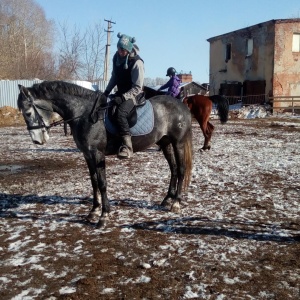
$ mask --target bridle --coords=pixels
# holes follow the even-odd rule
[[[48,126],[47,126],[44,121],[43,118],[38,111],[37,108],[42,109],[48,111],[52,111],[47,109],[46,109],[35,104],[33,99],[29,96],[27,96],[22,90],[22,94],[26,97],[25,98],[32,106],[38,121],[38,125],[32,126],[28,125],[28,122],[26,122],[27,124],[27,129],[30,130],[41,129],[45,128],[48,132],[49,128],[50,130],[51,124]]]
[[[38,111],[38,109],[50,112],[52,113],[53,111],[44,107],[38,105],[34,103],[34,99],[29,95],[28,97],[22,90],[22,93],[27,101],[31,103],[32,106],[37,117],[38,125],[32,126],[31,126],[27,124],[27,129],[30,130],[41,129],[45,128],[47,131],[52,127],[67,123],[73,120],[78,119],[85,115],[85,114],[80,115],[67,120],[62,119],[58,121],[53,122],[47,126],[44,121],[43,118]],[[105,106],[101,106],[96,110],[104,110],[112,106],[114,106],[110,104],[109,104]]]
[[[45,128],[47,131],[51,128],[62,124],[67,123],[71,121],[82,117],[83,115],[78,116],[67,120],[62,119],[58,121],[53,122],[47,126],[44,121],[42,116],[39,113],[37,109],[37,108],[45,111],[52,112],[53,112],[52,110],[48,109],[47,109],[36,104],[32,103],[35,113],[36,113],[39,125],[33,126],[28,126],[27,124],[27,128],[28,130],[39,129]]]

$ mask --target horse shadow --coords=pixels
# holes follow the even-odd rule
[[[177,218],[155,221],[140,222],[138,223],[122,225],[121,228],[131,228],[137,230],[143,230],[160,232],[172,234],[209,236],[221,236],[236,239],[246,240],[267,241],[281,243],[300,243],[300,236],[299,232],[300,228],[296,229],[294,228],[281,226],[279,228],[273,224],[241,222],[236,222],[232,220],[210,220],[204,217],[180,217]],[[279,233],[275,231],[279,229],[291,230],[291,235],[287,236],[283,236]]]
[[[87,221],[86,218],[88,209],[85,209],[85,213],[81,214],[75,213],[74,214],[69,211],[66,213],[62,212],[50,213],[46,212],[47,206],[64,205],[82,205],[89,208],[91,207],[93,201],[91,197],[66,197],[55,195],[39,196],[35,194],[24,195],[18,194],[10,194],[0,193],[0,218],[12,219],[11,218],[22,220],[54,220],[57,222],[67,222],[72,223],[85,224],[93,227],[96,223]],[[140,208],[145,209],[158,211],[159,210],[163,211],[167,210],[159,205],[151,205],[147,200],[136,200],[124,198],[125,199],[111,199],[109,202],[112,207],[130,207],[134,209]],[[18,207],[25,204],[27,205],[32,204],[40,204],[46,207],[41,211],[37,212],[29,211],[24,211]]]
[[[161,204],[151,204],[149,201],[145,200],[139,200],[127,198],[123,198],[125,199],[112,199],[109,201],[111,206],[113,206],[118,207],[116,206],[122,207],[126,207],[134,209],[138,208],[150,210],[155,211],[165,211],[169,212],[169,209],[160,205]]]
[[[170,234],[210,236],[221,236],[235,239],[248,240],[265,241],[281,243],[300,243],[300,228],[296,228],[293,224],[289,226],[282,224],[278,226],[271,223],[242,222],[233,220],[219,219],[212,220],[205,217],[194,216],[196,217],[183,217],[163,219],[155,221],[135,222],[137,223],[118,225],[118,227],[125,228],[131,228],[137,230],[160,232]],[[26,195],[0,193],[0,218],[27,220],[54,220],[57,222],[67,222],[87,225],[90,227],[94,227],[96,223],[90,223],[86,221],[86,214],[82,214],[67,212],[48,213],[44,211],[40,212],[25,211],[17,209],[23,204],[39,204],[51,206],[59,204],[68,205],[77,205],[90,206],[92,203],[92,198],[88,197],[64,197],[55,195],[43,196],[39,196],[34,194]],[[145,200],[126,199],[111,199],[110,203],[112,207],[129,207],[133,209],[144,209],[158,211],[169,211],[158,204],[152,204]],[[282,230],[289,231],[289,235],[283,236],[277,230]]]
[[[62,148],[58,149],[50,148],[38,148],[36,149],[21,149],[18,151],[23,152],[33,152],[33,151],[38,153],[39,152],[46,152],[61,153],[59,152],[66,153],[73,153],[80,152],[80,150],[76,148]]]
[[[237,239],[241,239],[261,241],[267,241],[281,243],[296,243],[300,242],[300,228],[295,228],[295,226],[287,226],[281,225],[280,228],[272,223],[244,222],[223,219],[215,220],[211,220],[205,217],[183,217],[153,221],[139,222],[141,223],[126,224],[119,226],[122,228],[131,228],[137,230],[142,230],[153,231],[172,234],[192,235],[213,236],[223,236]],[[169,209],[157,204],[151,204],[146,200],[125,199],[119,200],[115,199],[110,201],[112,206],[129,207],[134,209],[138,208],[157,211],[169,212]],[[282,236],[277,230],[290,230],[290,236]]]
[[[60,212],[54,213],[48,213],[44,211],[40,212],[25,211],[18,209],[21,205],[26,204],[41,204],[44,206],[53,206],[58,204],[62,205],[91,205],[92,199],[88,197],[63,197],[55,195],[43,196],[39,196],[35,194],[26,195],[26,196],[18,194],[10,194],[0,193],[0,218],[5,218],[9,219],[11,218],[23,220],[31,219],[32,220],[55,220],[59,222],[82,223],[86,223],[85,218],[84,220],[85,215],[76,214]]]

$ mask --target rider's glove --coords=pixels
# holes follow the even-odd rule
[[[117,96],[115,98],[114,96],[114,101],[116,105],[121,105],[119,104],[123,103],[124,99],[123,101],[123,97]]]

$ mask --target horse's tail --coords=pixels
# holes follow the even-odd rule
[[[192,139],[192,131],[191,126],[188,130],[184,147],[184,156],[185,170],[183,186],[183,190],[186,190],[190,184],[192,171],[193,163],[193,158]]]
[[[218,114],[220,119],[221,123],[225,123],[228,121],[229,111],[229,102],[227,98],[220,95],[215,95],[213,96],[209,96],[210,100],[212,100],[213,103],[217,105]]]

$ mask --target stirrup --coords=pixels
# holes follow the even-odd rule
[[[126,145],[122,145],[119,149],[118,156],[120,158],[131,158],[132,154],[132,152]]]

